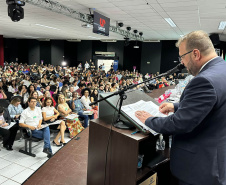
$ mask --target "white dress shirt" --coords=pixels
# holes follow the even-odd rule
[[[33,110],[29,109],[31,108],[29,107],[27,108],[22,112],[19,123],[23,123],[31,126],[37,127],[39,125],[39,121],[42,120],[42,116],[41,109],[40,107],[35,107],[35,109]]]

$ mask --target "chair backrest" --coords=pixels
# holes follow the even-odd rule
[[[0,99],[0,105],[4,108],[8,108],[9,104],[10,104],[9,100],[5,99]]]
[[[5,91],[6,97],[7,95],[7,100],[9,100],[10,101],[13,96],[13,93],[7,91],[6,93]]]

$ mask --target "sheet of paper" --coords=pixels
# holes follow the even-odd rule
[[[155,104],[151,101],[146,102],[142,100],[141,100],[137,102],[129,105],[122,106],[122,111],[125,113],[137,123],[141,126],[146,130],[150,131],[153,135],[156,135],[159,134],[155,132],[155,131],[148,127],[143,123],[135,116],[135,112],[138,111],[145,111],[151,114],[156,117],[163,117],[167,116],[165,115],[160,112],[159,111],[159,106]]]
[[[83,114],[86,115],[92,115],[94,113],[91,111],[84,111]]]
[[[17,123],[15,122],[11,122],[11,124],[5,127],[1,127],[1,128],[9,130],[7,129],[9,129]]]
[[[78,117],[78,115],[76,114],[71,114],[66,117],[64,118],[69,119],[73,120],[73,119]]]
[[[43,127],[39,129],[40,128],[36,128],[36,130],[40,130],[48,126],[53,125],[60,124],[62,120],[57,120],[51,123],[45,124],[40,125]]]

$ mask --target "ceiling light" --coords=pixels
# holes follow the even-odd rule
[[[184,37],[184,35],[180,35],[180,37]]]
[[[220,30],[224,30],[226,25],[226,21],[221,21],[218,28]]]
[[[171,27],[176,27],[176,26],[172,19],[170,18],[164,18],[168,23],[168,25],[169,23]]]
[[[60,29],[52,27],[51,27],[44,25],[38,24],[34,24],[37,26],[39,26],[51,29],[60,30]]]

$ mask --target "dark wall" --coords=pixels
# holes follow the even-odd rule
[[[51,64],[56,65],[61,65],[62,60],[63,62],[64,50],[64,41],[62,40],[52,40],[51,43]]]
[[[40,43],[40,60],[43,60],[44,62],[44,64],[51,64],[51,42],[47,41],[43,41],[41,42]]]
[[[35,63],[40,64],[40,42],[36,40],[28,40],[28,64],[33,64]]]
[[[18,56],[17,54],[18,58],[18,61],[24,63],[28,63],[29,59],[28,58],[28,40],[26,39],[22,39],[18,40]]]
[[[85,61],[90,61],[88,60],[92,59],[92,41],[90,40],[86,40],[79,42],[77,46],[77,61],[78,63],[82,62],[83,64],[84,67]]]
[[[76,66],[78,65],[77,58],[77,44],[79,44],[75,42],[71,42],[65,41],[64,44],[64,52],[65,60],[68,64],[70,66]]]
[[[139,48],[134,48],[135,42],[130,42],[130,44],[129,45],[124,47],[124,52],[123,65],[123,69],[126,70],[126,69],[130,71],[133,71],[133,66],[136,66],[136,70],[140,71],[141,57],[142,46],[141,42],[137,42],[137,43],[139,46]]]
[[[174,61],[178,61],[178,50],[175,46],[176,41],[162,41],[159,43],[144,43],[138,42],[139,47],[138,49],[134,48],[135,42],[130,42],[129,46],[124,46],[124,41],[118,41],[115,43],[106,43],[104,42],[87,40],[76,43],[77,42],[71,42],[59,40],[53,40],[49,42],[43,42],[35,40],[14,39],[4,38],[5,57],[5,61],[9,62],[13,61],[15,62],[17,57],[19,62],[32,64],[36,63],[40,64],[40,60],[44,60],[44,64],[62,65],[63,55],[66,62],[67,61],[69,66],[77,66],[79,62],[86,63],[84,62],[94,58],[95,51],[111,52],[115,52],[119,59],[119,69],[127,69],[132,71],[134,66],[136,66],[138,71],[140,71],[144,74],[148,72],[148,73],[165,72],[170,69],[176,66],[179,63],[174,63]],[[226,44],[223,42],[216,47],[226,50]],[[148,61],[151,64],[147,64]]]
[[[124,41],[118,41],[116,42],[111,42],[107,43],[107,52],[115,52],[116,56],[120,57],[119,58],[119,67],[117,68],[122,69],[123,69],[123,62],[124,46]]]
[[[151,43],[144,43],[146,42],[142,43],[141,63],[141,68],[140,72],[143,74],[150,73],[155,73],[160,71],[161,55],[161,50],[162,44],[161,42]],[[147,64],[147,62],[150,62],[150,64]]]
[[[18,58],[18,40],[16,39],[6,38],[8,39],[4,39],[4,60],[8,62],[16,62],[16,58]]]
[[[174,63],[174,61],[178,61],[179,51],[177,47],[176,48],[175,43],[178,41],[162,41],[161,59],[160,72],[161,73],[165,72],[174,67],[178,64],[180,63]]]

